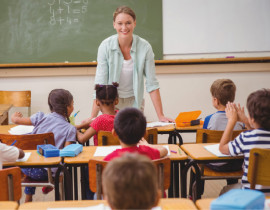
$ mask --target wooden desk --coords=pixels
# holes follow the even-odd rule
[[[182,140],[181,133],[196,133],[198,129],[202,129],[203,127],[203,125],[197,125],[195,126],[191,126],[179,127],[175,126],[175,128],[176,134],[177,132],[180,137]],[[182,141],[183,143],[183,140]]]
[[[85,199],[85,186],[84,179],[85,181],[84,172],[84,167],[89,165],[88,164],[89,160],[93,158],[101,160],[105,159],[104,158],[104,156],[100,157],[94,157],[94,154],[96,150],[97,146],[84,146],[83,149],[82,153],[75,157],[65,157],[64,159],[65,167],[72,167],[74,172],[74,195],[76,201],[78,198],[77,183],[77,179],[76,168],[79,167],[81,168],[81,173],[82,177],[81,182],[82,195],[82,199]],[[179,174],[179,164],[180,166],[181,171],[183,170],[188,157],[187,156],[177,145],[170,144],[168,145],[171,151],[172,149],[178,153],[174,153],[170,152],[170,156],[169,157],[171,160],[171,185],[169,189],[169,197],[179,197],[179,188],[180,190],[179,182],[179,178],[181,179],[183,178]],[[181,154],[179,152],[180,150]]]
[[[18,209],[18,203],[14,201],[0,201],[0,209],[5,210],[14,210]]]
[[[11,128],[17,126],[13,124],[14,125],[0,125],[0,133],[3,134],[9,134],[9,132],[8,132]]]
[[[74,208],[79,207],[84,207],[93,206],[101,204],[108,205],[107,201],[103,200],[88,200],[86,201],[66,201],[46,202],[38,202],[24,203],[20,205],[19,210],[26,210],[33,209],[46,210],[47,208],[51,208],[72,207]],[[193,210],[197,209],[195,205],[191,200],[185,199],[161,199],[158,206],[159,206],[164,210],[171,210],[175,209],[182,210],[191,209],[189,210],[195,209]]]
[[[29,158],[26,162],[3,162],[3,167],[7,167],[18,166],[22,168],[27,168],[31,167],[38,168],[47,168],[58,167],[59,170],[57,172],[55,178],[55,199],[58,200],[59,200],[60,197],[59,192],[59,175],[61,171],[64,171],[65,175],[68,176],[69,176],[68,172],[65,169],[60,163],[61,163],[61,157],[53,157],[47,158],[37,153],[37,150],[24,150],[25,154],[27,152],[31,152],[31,154]]]
[[[204,146],[214,144],[212,143],[200,143],[196,144],[185,144],[181,145],[181,149],[191,158],[190,162],[187,164],[183,171],[181,182],[181,197],[185,198],[186,196],[186,187],[187,173],[190,167],[193,166],[195,170],[195,179],[198,186],[200,183],[201,177],[201,175],[200,170],[198,166],[199,163],[204,163],[204,164],[212,162],[223,162],[224,160],[228,161],[232,161],[236,159],[243,159],[243,156],[233,157],[230,156],[226,157],[218,157],[213,154],[204,148]],[[195,189],[197,190],[197,195],[199,195],[198,190],[200,188],[199,186]]]
[[[168,144],[177,144],[177,138],[178,138],[179,142],[178,144],[181,145],[183,144],[183,141],[181,135],[180,136],[178,132],[176,132],[175,127],[175,125],[173,124],[169,124],[171,125],[157,127],[153,127],[153,128],[157,128],[158,132],[158,134],[167,134],[169,135],[168,140]],[[150,128],[149,126],[148,128]]]
[[[0,125],[8,125],[8,112],[12,106],[13,105],[7,104],[0,104]]]

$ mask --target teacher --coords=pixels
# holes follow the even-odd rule
[[[111,84],[115,82],[119,83],[118,91],[119,95],[119,103],[116,107],[120,109],[131,106],[144,110],[144,77],[145,79],[146,91],[149,92],[151,99],[158,117],[159,121],[172,122],[173,120],[164,116],[159,89],[159,84],[156,77],[155,72],[154,54],[151,45],[145,40],[134,34],[133,32],[136,26],[136,16],[133,10],[126,6],[122,6],[117,8],[113,15],[113,26],[117,33],[117,34],[110,36],[101,43],[98,50],[97,61],[98,62],[95,79],[95,84]],[[97,116],[99,109],[94,98],[91,119]]]

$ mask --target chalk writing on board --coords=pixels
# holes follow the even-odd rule
[[[87,13],[88,0],[49,0],[48,3],[49,11],[50,15],[49,24],[52,25],[60,25],[76,23],[80,22],[80,19],[83,18],[83,14]]]

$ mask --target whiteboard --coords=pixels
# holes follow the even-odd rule
[[[210,53],[224,53],[233,52],[237,53],[262,52],[270,52],[270,0],[163,0],[163,55],[205,54]]]

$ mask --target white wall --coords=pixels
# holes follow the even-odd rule
[[[270,72],[247,72],[243,73],[214,73],[192,74],[158,74],[157,76],[160,83],[162,100],[165,114],[175,119],[180,112],[196,110],[202,110],[201,118],[216,111],[211,104],[211,97],[209,89],[212,82],[217,79],[222,78],[229,78],[233,80],[237,87],[236,99],[235,101],[245,105],[247,96],[253,91],[263,88],[270,88]],[[77,117],[76,122],[77,123],[89,116],[91,112],[93,87],[94,81],[94,76],[63,76],[59,77],[31,77],[9,78],[0,78],[0,90],[24,90],[28,89],[32,91],[32,114],[38,111],[49,112],[47,101],[48,93],[55,88],[63,88],[68,90],[73,94],[75,103],[75,110],[73,111],[81,110]],[[153,121],[157,120],[156,114],[148,94],[145,94],[146,103],[145,108],[145,114],[148,121]],[[184,135],[184,141],[195,141],[194,135],[188,135]],[[168,139],[165,135],[160,139]]]

